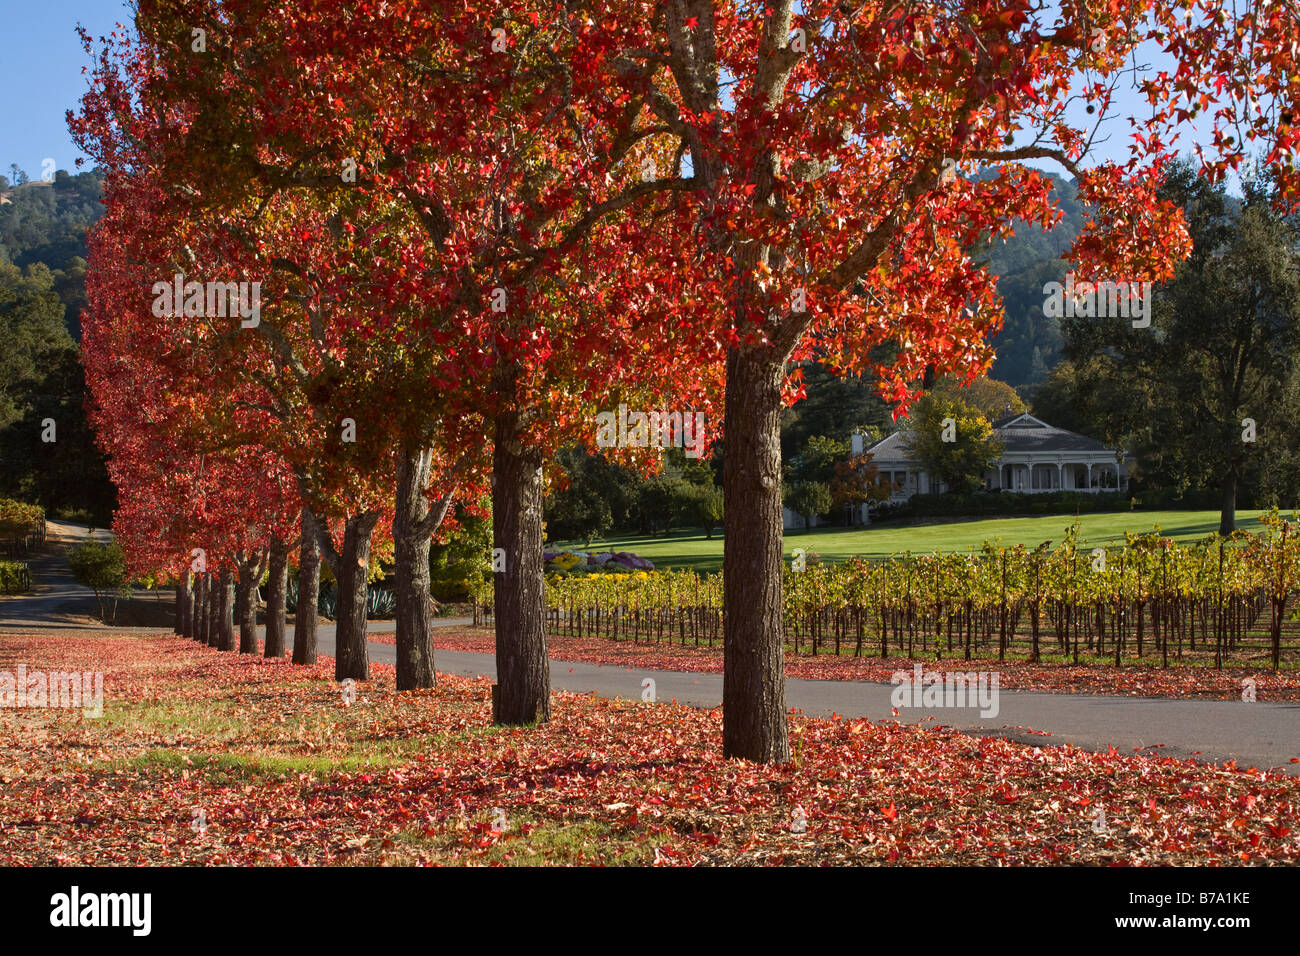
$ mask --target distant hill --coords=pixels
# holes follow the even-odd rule
[[[7,178],[0,176],[0,261],[23,267],[43,262],[53,273],[55,291],[65,308],[64,321],[73,339],[80,340],[80,313],[85,304],[86,230],[104,214],[101,199],[102,175],[94,171],[72,175],[60,169],[52,182],[32,181],[11,185]]]
[[[1040,382],[1059,359],[1062,337],[1057,320],[1043,315],[1043,284],[1053,281],[1063,281],[1068,266],[1060,257],[1067,251],[1084,226],[1085,210],[1078,201],[1075,184],[1048,172],[1053,183],[1052,198],[1062,209],[1065,218],[1051,231],[1045,232],[1035,224],[1019,221],[1015,225],[1015,236],[1005,242],[993,243],[986,252],[991,270],[998,278],[998,290],[1005,303],[1006,319],[1003,330],[991,340],[997,354],[990,376],[1017,387]]]
[[[103,526],[111,517],[115,493],[85,417],[85,385],[79,356],[80,316],[85,303],[86,232],[103,214],[101,200],[102,175],[92,171],[75,176],[59,170],[52,181],[29,182],[22,171],[13,166],[13,180],[0,176],[0,496],[41,504],[51,516],[75,515]],[[46,418],[57,423],[57,441],[47,443],[41,439]]]

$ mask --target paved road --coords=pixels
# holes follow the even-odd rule
[[[1038,693],[1001,690],[996,715],[982,716],[978,708],[900,708],[898,719],[910,722],[928,720],[982,735],[998,735],[1034,745],[1069,743],[1093,750],[1144,751],[1168,756],[1220,762],[1234,759],[1242,767],[1279,768],[1300,777],[1300,763],[1289,762],[1300,755],[1300,703],[1189,700]],[[94,605],[93,594],[73,581],[61,561],[61,548],[87,533],[84,527],[50,522],[48,536],[55,546],[32,566],[38,589],[30,596],[0,598],[0,631],[90,630],[83,617]],[[722,697],[721,675],[658,671],[575,662],[551,661],[551,680],[553,689],[640,700],[644,678],[654,679],[657,699],[704,707],[719,707]],[[787,704],[813,716],[839,716],[891,719],[891,684],[787,679]],[[493,655],[440,651],[436,657],[440,671],[496,679]],[[373,661],[396,663],[394,645],[372,642],[367,649]],[[321,624],[317,643],[321,654],[334,654],[334,626]],[[394,622],[373,622],[370,632],[393,631]],[[437,619],[438,626],[464,626],[470,619]]]
[[[85,525],[47,520],[46,544],[39,554],[28,560],[33,580],[33,590],[25,594],[0,596],[0,634],[7,630],[24,632],[110,630],[114,628],[88,620],[97,612],[94,592],[76,582],[66,564],[66,550],[89,537],[102,543],[111,540],[110,531],[103,529],[91,530]],[[436,626],[463,626],[473,623],[471,618],[440,618],[435,621]],[[393,621],[376,621],[369,624],[371,633],[390,632],[396,629]],[[136,596],[151,600],[172,601],[171,592],[158,593],[137,591]],[[332,639],[335,625],[323,622],[319,626],[320,632]],[[136,631],[170,632],[170,628],[132,628]]]
[[[1276,768],[1300,777],[1300,765],[1289,762],[1300,755],[1300,703],[1188,700],[1060,694],[1000,690],[997,716],[982,717],[978,708],[899,708],[898,719],[907,722],[928,721],[983,735],[1001,736],[1036,746],[1067,743],[1102,752],[1111,746],[1127,754],[1137,750],[1158,755],[1214,762],[1236,761],[1240,767]],[[657,699],[704,707],[721,706],[722,675],[660,671],[554,660],[550,664],[553,689],[640,700],[644,678],[654,679]],[[892,685],[873,682],[817,681],[791,678],[786,681],[787,705],[810,715],[892,719]],[[495,660],[490,654],[438,651],[436,664],[441,672],[495,678]],[[395,663],[394,645],[370,642],[367,649],[372,661]],[[318,639],[319,653],[333,655],[333,635],[322,631]]]
[[[110,531],[104,530],[89,531],[88,526],[47,520],[45,545],[38,555],[28,560],[33,582],[33,590],[25,594],[0,596],[0,629],[45,630],[84,630],[87,626],[84,618],[96,612],[96,601],[93,591],[77,583],[66,566],[65,551],[74,544],[90,538],[104,543],[111,539]]]

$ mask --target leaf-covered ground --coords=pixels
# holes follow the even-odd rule
[[[1170,666],[1167,670],[1154,665],[1117,667],[1105,664],[1046,663],[1033,665],[1020,661],[979,658],[967,662],[961,656],[941,658],[941,665],[952,669],[999,672],[1000,688],[1030,691],[1180,698],[1241,699],[1243,678],[1254,678],[1258,701],[1300,700],[1300,674],[1288,670],[1276,675],[1264,668]],[[630,667],[638,669],[704,673],[723,673],[722,649],[667,644],[635,644],[627,640],[552,635],[547,639],[551,659]],[[913,660],[896,656],[887,658],[822,655],[814,657],[786,652],[786,674],[791,678],[887,682],[898,669],[910,672],[916,661],[935,661],[933,656]],[[494,654],[494,639],[490,629],[438,629],[434,636],[437,649]],[[393,633],[371,634],[370,641],[393,644]]]
[[[0,710],[0,864],[630,863],[659,864],[1228,864],[1300,862],[1300,780],[1251,770],[1058,747],[1043,748],[897,724],[793,718],[795,764],[772,769],[722,758],[720,712],[555,694],[552,721],[541,728],[492,728],[488,682],[443,676],[437,689],[397,695],[390,669],[379,667],[349,705],[332,677],[332,661],[310,668],[217,652],[171,636],[0,637],[0,670],[30,667],[105,671],[105,715],[96,721],[72,710]]]

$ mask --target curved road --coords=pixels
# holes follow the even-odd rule
[[[1002,736],[1034,746],[1067,743],[1097,751],[1116,750],[1214,762],[1236,761],[1240,767],[1276,768],[1300,776],[1300,763],[1289,762],[1300,755],[1300,703],[1191,700],[1061,694],[1000,690],[996,717],[982,718],[979,708],[899,708],[897,720],[908,722],[928,721],[985,736]],[[686,673],[552,660],[550,665],[552,689],[640,700],[644,678],[654,679],[657,700],[714,708],[722,701],[722,675]],[[891,685],[874,682],[822,681],[788,678],[786,682],[787,705],[810,715],[892,720]],[[491,654],[437,651],[439,672],[495,678],[495,661]],[[370,660],[396,664],[395,646],[372,642],[368,646]],[[321,654],[333,654],[333,638],[322,631],[317,642]]]
[[[1066,743],[1101,752],[1108,749],[1214,762],[1236,761],[1239,767],[1275,768],[1300,777],[1300,733],[1300,703],[1162,699],[1000,690],[997,713],[981,716],[980,707],[900,708],[897,719],[908,722],[927,721],[982,735],[1002,736],[1035,746]],[[84,616],[94,608],[94,594],[74,583],[61,558],[66,545],[87,533],[85,527],[49,522],[47,553],[31,563],[37,590],[31,595],[0,598],[0,641],[5,631],[91,630]],[[719,707],[722,697],[722,675],[661,671],[552,660],[551,681],[553,689],[640,700],[643,680],[652,678],[657,699],[704,707]],[[791,678],[786,681],[787,704],[809,715],[892,719],[892,685],[874,682],[817,681]],[[495,660],[488,654],[442,651],[436,655],[439,671],[495,679]],[[395,664],[395,646],[372,641],[368,646],[371,660]],[[334,628],[321,624],[318,634],[319,653],[334,654]],[[467,619],[438,619],[438,626],[465,626]],[[371,632],[392,631],[393,622],[374,622]]]

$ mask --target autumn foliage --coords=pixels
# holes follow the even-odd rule
[[[6,786],[0,793],[0,862],[12,865],[176,865],[476,864],[789,865],[1295,864],[1300,855],[1300,781],[1277,772],[1059,745],[1040,746],[888,721],[791,718],[799,760],[787,766],[763,766],[724,757],[719,711],[556,693],[550,724],[483,733],[491,698],[488,682],[447,675],[436,689],[398,695],[387,666],[348,704],[326,666],[291,669],[287,663],[213,654],[171,637],[47,635],[5,641],[0,668],[40,653],[51,667],[103,671],[105,700],[128,724],[49,710],[0,719]],[[194,714],[191,724],[177,724],[176,713]]]
[[[391,542],[399,580],[399,688],[433,684],[427,545],[456,501],[476,501],[492,477],[494,546],[507,554],[496,584],[500,721],[525,724],[549,714],[539,507],[547,456],[562,443],[589,440],[595,412],[622,402],[710,410],[710,437],[725,438],[726,632],[725,754],[771,763],[790,760],[781,653],[780,408],[800,397],[800,362],[874,375],[884,396],[905,410],[929,372],[975,378],[988,364],[1002,312],[993,277],[975,254],[1023,221],[1050,226],[1060,217],[1036,162],[1052,162],[1073,175],[1092,216],[1069,253],[1080,272],[1112,281],[1166,280],[1190,246],[1181,211],[1155,193],[1191,119],[1212,124],[1199,171],[1218,180],[1255,150],[1289,202],[1297,193],[1294,65],[1297,16],[1291,4],[1258,3],[1237,14],[1207,0],[1030,3],[811,0],[519,3],[274,4],[261,0],[140,0],[134,36],[105,46],[73,131],[107,170],[105,220],[94,236],[86,349],[96,420],[125,504],[115,526],[134,562],[183,574],[197,546],[220,568],[260,575],[254,556],[299,534],[321,549],[341,582],[338,678],[367,679],[364,596],[369,565]],[[259,319],[152,311],[149,290],[177,272],[194,281],[259,281],[266,300]],[[1127,160],[1097,162],[1094,133],[1115,111],[1118,85],[1137,85],[1151,114],[1133,119]],[[1144,73],[1133,64],[1153,49],[1174,66]]]

